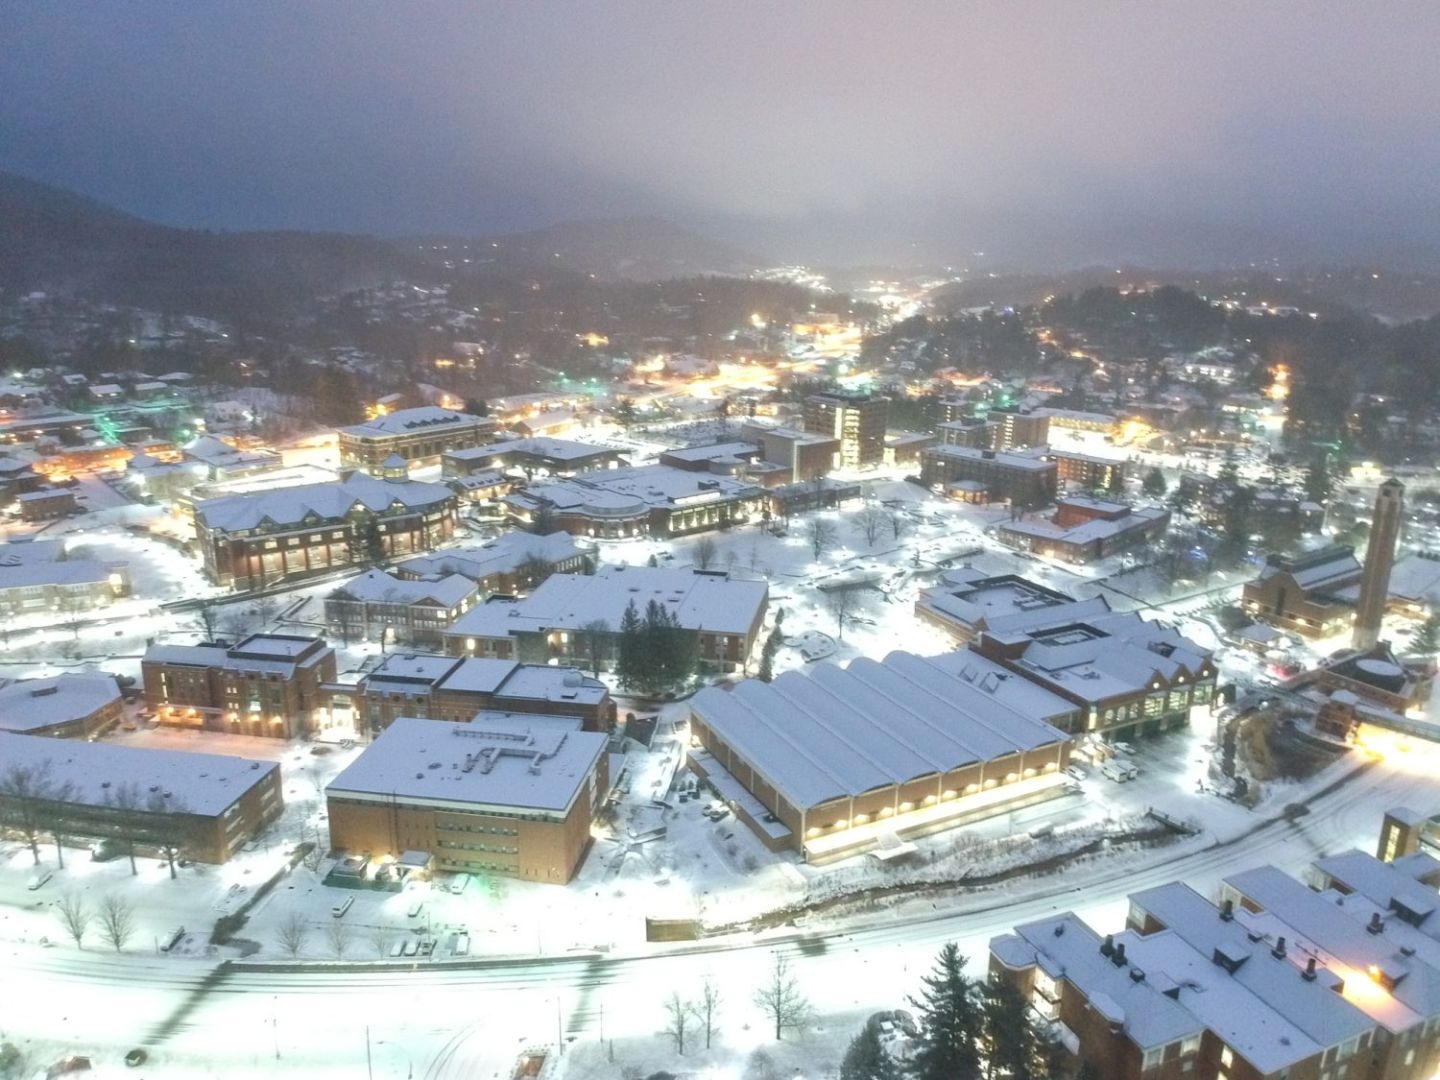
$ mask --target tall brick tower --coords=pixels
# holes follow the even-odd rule
[[[1392,477],[1379,486],[1361,582],[1358,606],[1354,626],[1352,644],[1356,650],[1367,651],[1378,643],[1383,615],[1387,606],[1390,576],[1404,511],[1404,485]]]

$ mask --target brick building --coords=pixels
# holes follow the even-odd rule
[[[474,448],[490,442],[498,428],[496,420],[432,406],[423,406],[382,415],[364,423],[339,430],[339,447],[342,466],[378,473],[390,455],[397,455],[407,463],[423,465],[438,464],[445,453]]]
[[[205,863],[224,863],[284,810],[280,768],[276,763],[237,757],[125,746],[79,739],[61,741],[0,732],[0,771],[24,769],[44,778],[61,797],[41,800],[37,806],[0,792],[0,821],[14,825],[35,814],[60,826],[55,830],[70,840],[112,839],[127,849],[132,843],[138,854],[157,854],[167,848],[186,858]]]
[[[443,872],[492,874],[563,885],[573,877],[589,848],[593,819],[609,794],[607,735],[581,731],[575,718],[483,713],[466,724],[405,717],[396,720],[326,788],[331,848],[374,859],[414,852],[428,854],[432,868]]]
[[[356,476],[340,482],[301,485],[203,500],[194,507],[195,528],[207,576],[217,583],[244,590],[262,588],[338,569],[430,551],[453,536],[457,522],[457,495],[444,485]]]
[[[1008,501],[1017,506],[1030,508],[1043,506],[1053,502],[1057,489],[1057,467],[1055,462],[1035,453],[1011,453],[954,445],[928,447],[921,454],[921,477],[924,484],[936,490],[959,484],[984,484],[986,502]]]
[[[478,601],[478,589],[474,582],[457,574],[442,575],[432,579],[402,579],[383,570],[372,569],[347,582],[325,598],[326,625],[345,640],[382,640],[408,645],[439,645],[448,626]]]
[[[575,668],[521,663],[513,660],[414,653],[392,653],[352,686],[331,686],[333,703],[351,709],[355,731],[362,735],[378,733],[400,716],[465,722],[484,710],[575,716],[586,731],[609,731],[614,725],[617,710],[605,684]]]
[[[866,394],[833,392],[808,395],[803,404],[803,425],[806,432],[839,440],[839,454],[834,466],[850,468],[878,465],[883,461],[885,434],[888,426],[889,402],[886,398]]]
[[[322,685],[336,680],[336,654],[322,639],[276,634],[254,634],[233,646],[218,644],[150,646],[142,659],[142,679],[147,701],[161,723],[195,729],[288,739],[311,735],[330,724],[328,697]]]
[[[119,723],[123,715],[123,698],[115,677],[103,672],[78,672],[43,678],[5,682],[0,679],[0,731],[64,738],[91,738]]]
[[[1354,617],[1353,601],[1346,592],[1360,581],[1361,567],[1349,545],[1331,545],[1318,550],[1293,556],[1271,554],[1256,578],[1243,586],[1242,607],[1253,618],[1309,638],[1328,637],[1350,628]]]
[[[600,569],[594,576],[558,574],[547,579],[529,596],[517,601],[490,600],[465,614],[446,632],[446,651],[456,655],[490,656],[537,664],[556,663],[590,667],[593,659],[609,669],[617,652],[616,641],[627,607],[633,603],[642,619],[650,600],[662,605],[677,619],[680,629],[696,634],[700,667],[712,671],[735,671],[743,667],[753,653],[768,603],[768,587],[764,582],[733,579],[725,572],[673,570],[631,566]]]

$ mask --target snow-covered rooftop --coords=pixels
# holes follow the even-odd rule
[[[300,485],[204,500],[195,506],[195,517],[208,528],[232,532],[254,529],[267,522],[277,526],[299,525],[313,519],[316,524],[341,519],[358,505],[378,513],[397,505],[412,509],[430,507],[455,498],[454,493],[444,485],[411,481],[389,481],[358,474],[344,481]]]
[[[460,616],[447,633],[452,636],[507,637],[514,631],[579,630],[595,622],[605,622],[612,631],[618,631],[626,609],[632,602],[641,616],[652,599],[663,605],[687,629],[745,635],[756,625],[768,599],[767,583],[734,579],[727,574],[643,567],[604,567],[593,575],[555,574],[545,580],[531,595],[516,602],[491,600]]]
[[[64,673],[54,677],[22,680],[0,686],[0,729],[13,732],[28,732],[70,723],[87,717],[120,699],[121,693],[114,677],[101,672],[87,673]]]
[[[476,587],[473,581],[458,574],[448,574],[432,580],[414,579],[401,579],[381,569],[372,569],[348,581],[331,594],[331,598],[340,599],[346,598],[374,603],[425,604],[448,609],[461,603],[475,592]]]
[[[419,433],[495,426],[495,421],[461,412],[432,406],[423,406],[397,411],[377,417],[362,424],[339,429],[346,434],[361,438],[385,438]]]
[[[66,801],[99,807],[112,803],[122,785],[135,785],[141,805],[161,801],[169,811],[212,816],[220,814],[280,767],[276,763],[221,755],[135,747],[99,742],[47,739],[23,734],[0,733],[0,772],[18,766],[42,770],[50,783],[70,786]]]
[[[609,739],[605,734],[579,731],[578,718],[491,712],[482,712],[470,723],[399,717],[376,738],[375,742],[329,784],[326,795],[364,795],[434,803],[562,813],[584,792]]]
[[[1064,741],[1070,737],[1046,722],[1046,718],[1071,713],[1074,706],[1052,695],[1027,692],[1023,698],[1007,697],[1000,688],[1023,681],[978,656],[970,679],[948,666],[902,652],[893,652],[881,662],[860,658],[846,667],[819,664],[810,676],[790,671],[770,683],[747,679],[732,690],[709,687],[692,698],[692,712],[794,805],[806,809],[840,797],[849,796]]]
[[[400,563],[396,569],[405,575],[430,577],[439,574],[458,574],[477,582],[498,575],[515,571],[529,559],[539,559],[551,564],[562,564],[593,550],[568,533],[562,532],[540,535],[518,530],[512,530],[481,546],[450,549],[413,558]]]

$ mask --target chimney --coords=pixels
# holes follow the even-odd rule
[[[1382,917],[1379,912],[1373,913],[1367,927],[1369,933],[1379,935],[1383,930],[1383,924]]]
[[[1222,903],[1220,913],[1221,920],[1226,922],[1233,921],[1234,915],[1234,903],[1233,899],[1226,898]]]
[[[1103,942],[1100,947],[1100,955],[1107,957],[1111,956],[1115,948],[1113,934],[1107,934]]]
[[[1313,956],[1308,958],[1305,969],[1302,973],[1302,978],[1308,981],[1315,981],[1317,977],[1316,966],[1316,960]]]
[[[1271,950],[1271,954],[1277,959],[1284,959],[1286,955],[1286,940],[1284,936],[1279,936],[1275,945]]]
[[[1118,967],[1122,967],[1126,965],[1125,948],[1123,942],[1115,945],[1114,952],[1111,958],[1112,964]]]

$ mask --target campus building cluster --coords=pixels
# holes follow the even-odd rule
[[[1440,1061],[1440,929],[1431,924],[1439,899],[1440,861],[1417,853],[1387,862],[1355,850],[1316,860],[1302,882],[1271,866],[1228,875],[1214,901],[1179,881],[1131,894],[1125,928],[1102,934],[1071,912],[1026,924],[990,942],[990,971],[1012,983],[1030,1005],[1051,1038],[1076,1062],[1087,1062],[1099,1076],[1121,1080],[1192,1077],[1202,1080],[1397,1080],[1434,1075]]]

